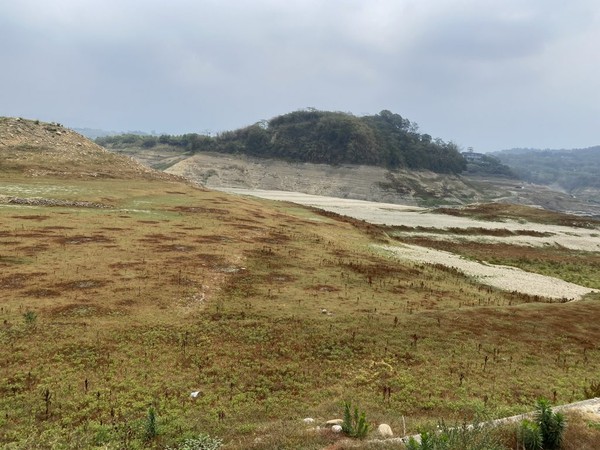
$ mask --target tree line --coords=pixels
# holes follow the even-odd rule
[[[430,135],[420,133],[417,124],[385,109],[376,115],[358,117],[348,113],[307,109],[288,113],[246,127],[209,136],[192,133],[178,136],[165,135],[157,136],[139,136],[130,134],[97,138],[96,143],[111,148],[120,148],[136,146],[147,148],[162,145],[183,149],[190,152],[215,152],[233,154],[243,154],[267,158],[277,158],[290,161],[331,164],[361,164],[383,166],[390,168],[426,169],[441,173],[460,173],[466,169],[466,163],[455,143],[434,139]]]

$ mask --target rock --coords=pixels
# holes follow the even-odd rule
[[[392,437],[393,437],[393,432],[391,428],[388,424],[380,424],[378,427],[378,432],[380,436],[385,438]]]
[[[303,421],[305,424],[311,424],[315,422],[316,421],[312,418],[308,417],[306,418],[304,418]]]
[[[193,391],[192,393],[191,391],[190,397],[192,398],[196,398],[200,395],[200,391]]]
[[[343,419],[334,419],[327,421],[324,426],[331,427],[335,425],[340,425],[343,423]]]
[[[342,431],[342,426],[340,425],[333,425],[331,428],[332,431],[336,433],[341,433]]]

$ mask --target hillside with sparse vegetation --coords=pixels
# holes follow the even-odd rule
[[[450,267],[391,258],[375,246],[412,242],[414,235],[297,204],[254,199],[207,190],[178,177],[149,169],[129,158],[113,154],[56,124],[1,118],[0,133],[0,447],[11,449],[207,449],[263,449],[373,448],[378,424],[388,423],[396,436],[434,429],[441,419],[452,425],[528,411],[540,396],[562,403],[598,396],[600,365],[600,296],[592,293],[573,303],[490,288]],[[569,416],[563,450],[592,450],[600,438],[600,420],[595,416]],[[499,257],[519,266],[519,258],[534,254],[538,268],[556,263],[559,251],[554,247],[527,253],[505,244]],[[512,448],[520,435],[516,427],[505,426],[484,439],[496,448]],[[323,426],[328,419],[343,419],[346,400],[361,413],[343,423],[349,437]],[[465,251],[471,259],[494,250],[473,240]],[[586,283],[595,287],[599,273],[588,266]],[[389,441],[376,448],[403,448],[401,443]],[[585,255],[562,249],[574,262]]]

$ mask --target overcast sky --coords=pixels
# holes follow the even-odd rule
[[[310,107],[365,115],[388,109],[418,123],[421,131],[481,152],[515,147],[570,148],[600,145],[600,2],[596,0],[81,0],[0,0],[0,115],[56,121],[72,127],[165,132],[175,134],[235,129],[294,110]]]

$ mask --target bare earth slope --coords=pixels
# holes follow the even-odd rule
[[[316,195],[405,204],[414,204],[425,201],[447,204],[463,204],[465,199],[477,200],[482,198],[480,190],[473,187],[457,176],[442,175],[427,171],[406,171],[400,170],[392,172],[382,167],[358,165],[347,165],[333,166],[324,164],[292,163],[280,160],[256,158],[243,155],[230,155],[201,153],[181,161],[169,168],[166,172],[183,176],[198,182],[210,188],[241,188],[300,192]]]
[[[108,151],[75,132],[59,125],[17,118],[0,117],[0,170],[22,172],[31,177],[48,176],[63,176],[85,178],[121,178],[176,179],[171,175],[153,170],[128,157],[120,156]]]
[[[169,167],[166,172],[183,176],[202,184],[209,188],[235,188],[286,191],[333,197],[422,206],[441,205],[461,205],[477,202],[488,202],[492,201],[537,206],[556,211],[600,217],[600,204],[577,198],[564,192],[547,187],[505,178],[473,176],[458,176],[437,174],[432,172],[402,170],[390,171],[382,167],[345,165],[339,166],[302,163],[292,163],[279,160],[256,158],[243,155],[233,155],[201,153],[182,160]],[[154,161],[158,165],[156,152],[139,149],[129,153],[142,162]],[[164,151],[161,161],[172,162],[184,156]]]

